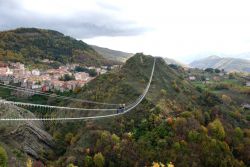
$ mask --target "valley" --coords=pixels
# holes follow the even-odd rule
[[[22,86],[12,80],[8,83],[0,82],[6,86],[0,88],[0,95],[2,99],[8,99],[12,101],[53,106],[58,106],[58,108],[28,107],[24,105],[0,103],[0,118],[33,118],[33,120],[11,121],[0,122],[0,162],[6,166],[56,166],[65,167],[84,166],[89,167],[94,166],[98,167],[109,166],[187,166],[250,166],[250,111],[246,104],[250,104],[249,73],[229,72],[215,68],[197,69],[166,62],[163,58],[138,53],[124,57],[124,53],[119,58],[113,58],[115,51],[108,59],[99,52],[95,51],[91,46],[85,43],[51,30],[31,29],[18,29],[7,32],[0,32],[0,46],[1,51],[0,58],[2,62],[2,74],[9,76],[15,74],[18,68],[10,67],[10,64],[22,64],[22,70],[26,75],[30,70],[30,78],[35,75],[39,78],[51,71],[50,77],[58,76],[54,73],[64,69],[64,73],[59,76],[64,84],[69,82],[65,74],[71,73],[75,78],[69,81],[84,80],[91,76],[90,69],[94,70],[96,74],[84,84],[73,89],[61,91],[64,85],[59,85],[57,90],[52,86],[49,90],[40,94],[46,82],[42,80],[34,85],[42,85],[38,88],[26,87],[34,91],[28,96],[21,96],[17,90],[9,89],[10,86]],[[46,120],[46,118],[74,118],[98,116],[113,114],[117,114],[117,109],[124,103],[126,108],[119,115],[100,119],[73,120],[69,121]],[[59,107],[95,109],[87,111],[60,110]],[[135,104],[136,107],[127,112],[125,110]],[[103,112],[99,108],[112,109]],[[89,102],[99,102],[105,104],[89,103]],[[43,96],[46,92],[50,96]]]

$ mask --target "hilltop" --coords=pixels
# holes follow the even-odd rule
[[[129,53],[115,50],[107,48],[97,46],[93,45],[90,46],[94,49],[95,49],[95,51],[102,55],[107,59],[110,60],[121,62],[125,63],[126,61],[127,60],[134,55],[133,53]],[[173,59],[169,58],[164,58],[165,62],[168,64],[173,64],[178,65],[184,67],[188,66],[187,65]]]
[[[69,63],[79,63],[85,65],[95,65],[97,66],[105,64],[105,65],[114,63],[113,61],[107,60],[102,56],[95,51],[92,47],[82,41],[73,38],[65,35],[59,32],[52,30],[41,29],[33,28],[20,28],[13,30],[0,32],[0,61],[17,61],[22,62],[26,64],[34,64],[38,65],[47,63],[42,63],[42,60],[47,59],[54,62],[52,65],[58,63],[64,64]]]
[[[207,68],[212,68],[216,69],[216,68],[220,69],[224,69],[226,71],[230,72],[234,71],[239,72],[250,72],[250,60],[237,58],[231,58],[215,56],[209,56],[209,57],[194,61],[189,65],[192,67],[204,69]]]

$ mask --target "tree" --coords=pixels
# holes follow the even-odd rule
[[[235,134],[236,137],[241,140],[242,138],[243,140],[244,134],[244,133],[240,127],[236,127],[234,130]]]
[[[225,131],[223,126],[219,119],[215,119],[213,122],[209,123],[208,128],[209,131],[211,135],[215,138],[219,140],[221,140],[225,138]]]
[[[76,66],[74,70],[77,72],[84,72],[88,73],[91,77],[95,77],[97,74],[97,73],[95,69],[89,69],[84,67],[78,66],[77,67]]]
[[[94,164],[98,167],[103,167],[105,163],[105,159],[103,155],[101,154],[103,153],[98,152],[100,153],[95,154],[94,157]]]
[[[66,81],[75,80],[75,79],[74,75],[64,74],[63,76],[59,78],[59,80],[64,81]]]
[[[215,73],[220,73],[222,71],[219,69],[215,69],[215,71],[214,69]]]
[[[66,166],[68,167],[78,167],[76,166],[75,165],[71,163]]]
[[[84,161],[84,165],[85,167],[89,167],[93,166],[93,161],[92,157],[87,155],[86,157],[85,155]]]
[[[65,143],[66,141],[69,145],[71,142],[72,137],[73,139],[73,134],[69,132],[69,134],[68,132],[65,136]]]
[[[230,104],[232,100],[231,97],[230,97],[226,95],[222,95],[222,100],[224,104]]]
[[[161,89],[160,93],[161,91],[161,95],[166,96],[167,95],[167,91],[165,89]]]
[[[33,164],[31,159],[29,158],[28,158],[26,163],[26,167],[32,167]]]
[[[211,73],[215,72],[214,71],[214,69],[212,68],[206,68],[205,71]]]
[[[236,75],[235,77],[235,73],[229,73],[229,79],[235,79]]]
[[[7,167],[7,163],[8,157],[6,152],[4,148],[0,146],[0,166],[3,167]]]
[[[115,144],[119,143],[120,139],[116,134],[112,134],[111,138],[112,140]]]

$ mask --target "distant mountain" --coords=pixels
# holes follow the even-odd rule
[[[246,72],[250,72],[250,60],[237,58],[233,58],[214,56],[209,56],[209,57],[194,61],[189,65],[192,67],[205,69],[203,68],[214,68],[223,69],[230,72],[231,71]]]
[[[189,55],[184,58],[183,59],[184,62],[186,62],[190,63],[197,60],[197,58],[202,59],[202,58],[206,58],[212,55],[216,55],[220,57],[228,57],[235,58],[246,59],[250,60],[250,52],[246,52],[235,54],[228,54],[220,52],[202,52],[197,54],[191,55]]]
[[[97,46],[93,45],[91,45],[91,46],[94,50],[100,54],[105,58],[109,60],[113,60],[121,62],[125,62],[128,59],[133,56],[133,53],[128,53],[120,51],[110,49]]]
[[[22,62],[26,64],[39,64],[42,59],[49,59],[62,64],[69,63],[78,63],[86,65],[96,65],[109,64],[111,61],[106,60],[105,58],[98,53],[90,46],[82,41],[73,38],[65,35],[59,32],[52,30],[41,29],[33,28],[19,28],[14,30],[0,32],[0,61],[18,61]]]

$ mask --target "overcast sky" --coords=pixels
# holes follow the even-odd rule
[[[82,40],[88,43],[133,53],[138,52],[172,58],[185,62],[202,56],[216,53],[224,56],[250,52],[250,4],[249,0],[173,0],[0,0],[0,30],[6,30],[21,27],[35,27],[53,29]],[[250,58],[250,54],[244,54],[245,58]]]

